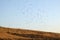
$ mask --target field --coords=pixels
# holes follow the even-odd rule
[[[31,30],[21,29],[10,28],[0,27],[0,40],[60,40],[60,33],[54,33],[50,32],[38,31]]]

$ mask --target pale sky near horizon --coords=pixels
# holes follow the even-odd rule
[[[60,0],[0,0],[0,26],[12,27],[15,28],[13,27],[18,28],[28,29],[35,30],[40,30],[45,31],[58,32],[60,33]]]

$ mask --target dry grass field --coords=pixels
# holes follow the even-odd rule
[[[60,34],[58,33],[46,32],[40,31],[36,31],[30,30],[20,29],[8,28],[0,27],[0,40],[60,40]]]

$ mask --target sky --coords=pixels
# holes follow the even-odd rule
[[[0,26],[8,27],[15,28],[20,28],[33,30],[44,31],[52,32],[56,32],[60,33],[60,0],[0,0]]]

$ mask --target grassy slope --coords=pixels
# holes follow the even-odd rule
[[[34,40],[32,39],[37,40],[60,40],[60,34],[58,33],[45,32],[39,31],[28,30],[20,29],[8,28],[0,27],[0,40]]]

